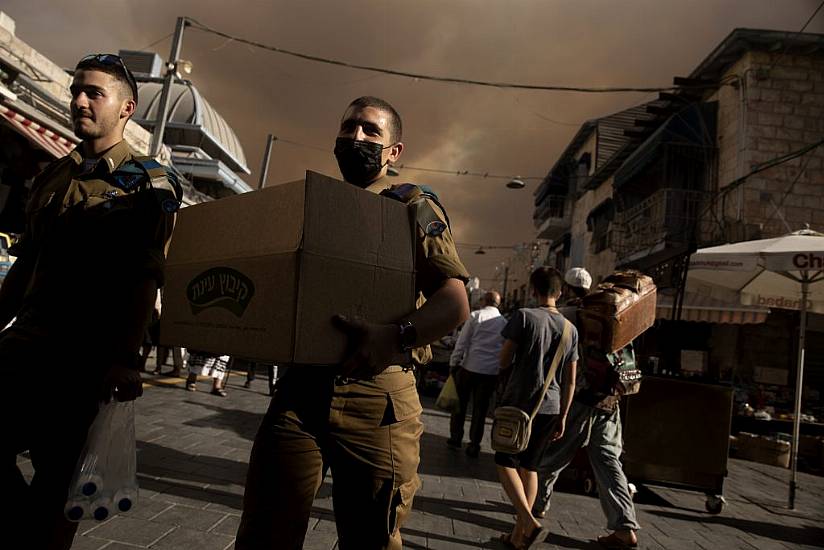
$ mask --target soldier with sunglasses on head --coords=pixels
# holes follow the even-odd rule
[[[129,401],[143,394],[137,356],[163,276],[164,255],[183,192],[174,176],[152,158],[138,156],[123,139],[125,126],[136,109],[137,87],[134,78],[118,55],[98,54],[85,57],[77,64],[72,84],[70,109],[74,132],[83,141],[68,155],[50,164],[33,182],[26,212],[26,229],[12,252],[18,257],[0,289],[0,327],[17,320],[0,334],[0,376],[13,389],[0,403],[8,426],[0,448],[0,485],[14,513],[2,515],[2,531],[12,538],[9,548],[69,549],[77,526],[64,518],[63,509],[74,468],[101,400]],[[16,464],[17,454],[28,449],[35,475],[28,484]]]

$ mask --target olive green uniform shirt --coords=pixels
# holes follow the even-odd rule
[[[427,196],[420,187],[408,184],[390,186],[383,194],[390,194],[395,198],[404,202],[413,209],[416,222],[416,242],[415,259],[417,300],[416,307],[420,308],[428,297],[440,288],[444,281],[449,278],[456,278],[465,283],[469,281],[469,274],[458,255],[446,215],[441,206]],[[433,358],[429,345],[413,350],[413,361],[417,364],[426,364]]]
[[[37,339],[54,338],[66,340],[91,339],[104,348],[109,335],[123,328],[116,321],[126,308],[133,308],[135,288],[147,278],[154,278],[161,287],[165,252],[174,224],[173,208],[165,208],[158,190],[148,183],[152,178],[131,161],[137,156],[124,139],[96,159],[83,159],[80,146],[65,157],[54,162],[35,178],[26,211],[26,230],[10,252],[33,265],[33,273],[23,300],[23,305],[12,328],[16,335]],[[179,206],[180,194],[176,180],[169,174],[170,187]],[[132,175],[122,176],[126,164]]]

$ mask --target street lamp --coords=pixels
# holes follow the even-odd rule
[[[514,189],[523,189],[526,185],[524,181],[518,176],[510,180],[506,185],[507,188]]]

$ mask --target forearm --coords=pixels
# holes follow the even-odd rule
[[[0,329],[6,326],[17,314],[20,310],[27,287],[32,274],[30,262],[20,257],[11,267],[4,280],[0,289]]]
[[[575,362],[574,362],[569,365],[567,375],[561,389],[560,415],[566,417],[571,406],[575,390],[575,383],[577,366]]]
[[[421,346],[431,343],[449,333],[469,316],[469,307],[465,289],[463,283],[457,279],[447,279],[439,289],[428,298],[421,308],[408,315],[405,319],[409,321],[415,326],[417,337],[415,344]]]

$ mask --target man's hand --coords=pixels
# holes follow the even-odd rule
[[[364,379],[374,377],[391,365],[409,363],[409,354],[401,352],[399,345],[399,328],[393,324],[379,324],[369,323],[359,318],[350,318],[337,314],[332,320],[336,327],[347,335],[349,342],[347,356],[342,364],[340,374],[347,377]]]
[[[143,394],[142,381],[141,377],[138,371],[123,365],[115,365],[109,369],[104,379],[102,400],[108,403],[113,398],[120,402],[136,400],[135,399]]]
[[[565,426],[566,416],[560,416],[560,414],[557,418],[552,430],[550,441],[555,441],[560,439],[563,437],[565,430]]]

